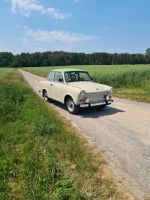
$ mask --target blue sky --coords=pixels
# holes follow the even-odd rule
[[[10,51],[14,53],[42,51],[55,51],[57,50],[83,52],[89,53],[94,52],[114,52],[145,53],[145,50],[150,47],[150,0],[0,0],[0,51]]]

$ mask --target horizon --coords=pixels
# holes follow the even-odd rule
[[[46,51],[36,51],[30,52],[26,51],[28,52],[23,52],[15,53],[8,51],[0,51],[0,53],[12,53],[14,56],[23,54],[27,54],[30,53],[28,54],[41,53],[46,53],[48,52],[53,53],[57,52],[61,53],[60,52],[66,53],[70,53],[85,54],[103,54],[101,53],[108,54],[114,54],[112,55],[117,54],[121,54],[119,55],[123,54],[127,54],[131,55],[134,54],[132,55],[137,54],[146,55],[146,49],[144,53],[134,52],[136,53],[128,52],[88,52],[90,53],[84,52],[78,52],[72,51],[58,50],[59,51],[55,50],[56,51],[50,50],[52,51],[48,50],[44,50]]]

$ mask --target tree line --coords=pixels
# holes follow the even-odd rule
[[[23,53],[15,55],[10,52],[0,52],[0,67],[24,67],[55,66],[76,65],[112,65],[117,64],[115,65],[126,64],[150,64],[150,49],[147,49],[145,54],[141,54],[117,53],[102,53],[104,52],[98,53],[93,53],[89,54],[85,53],[77,53],[69,52],[57,51],[53,52],[47,51],[48,52]]]

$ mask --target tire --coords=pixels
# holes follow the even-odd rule
[[[79,110],[78,106],[76,106],[72,98],[70,96],[68,99],[67,97],[66,103],[66,107],[69,113],[74,114],[78,114]]]
[[[44,90],[43,93],[43,98],[47,103],[49,100],[48,94],[46,90]]]

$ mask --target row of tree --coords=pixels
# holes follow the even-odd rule
[[[122,54],[114,53],[115,54],[109,53],[94,53],[90,54],[82,53],[73,53],[60,51],[50,52],[51,51],[39,53],[41,52],[31,53],[23,53],[15,55],[9,52],[0,52],[0,67],[22,67],[49,66],[55,66],[76,65],[103,65],[124,64],[150,64],[150,49],[147,49],[145,54],[138,54],[120,53]]]

